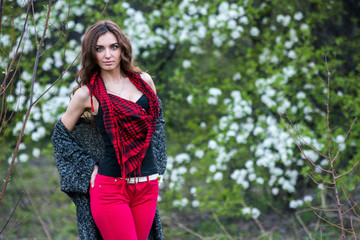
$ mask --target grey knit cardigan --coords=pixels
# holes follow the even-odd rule
[[[80,240],[93,240],[102,239],[101,235],[95,224],[91,214],[89,192],[90,180],[94,164],[100,161],[103,155],[104,149],[103,140],[94,123],[80,119],[71,133],[63,124],[60,119],[55,125],[55,128],[51,139],[53,144],[55,160],[60,176],[60,189],[68,195],[76,206],[76,210],[78,230]],[[159,117],[156,123],[156,131],[152,138],[152,145],[154,154],[157,164],[159,174],[163,175],[166,168],[167,158],[165,132],[165,125],[164,116],[160,99],[159,99]],[[147,240],[164,240],[158,209],[157,209],[151,230]]]

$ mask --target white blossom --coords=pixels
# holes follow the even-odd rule
[[[247,207],[244,207],[242,210],[242,214],[247,215],[251,214],[251,208]]]
[[[248,17],[244,16],[242,16],[239,20],[239,22],[245,25],[249,24],[248,23]]]
[[[222,91],[220,89],[213,87],[209,89],[209,94],[212,96],[216,97],[222,94]]]
[[[242,185],[244,189],[247,189],[249,186],[249,182],[247,181],[243,181],[239,184]]]
[[[296,54],[294,50],[290,50],[287,55],[288,57],[292,59],[296,59],[297,55],[296,57]]]
[[[235,73],[232,79],[234,81],[242,80],[241,79],[241,73],[237,72],[238,73]]]
[[[244,7],[240,6],[238,6],[238,12],[240,16],[243,16],[245,13]]]
[[[180,175],[182,175],[186,173],[187,172],[187,168],[183,166],[181,166],[177,169],[177,173]]]
[[[228,21],[227,26],[228,29],[235,29],[237,25],[235,20],[232,19]]]
[[[192,203],[192,207],[196,208],[200,206],[200,202],[197,200],[193,200]]]
[[[23,122],[18,122],[15,124],[15,128],[14,126],[12,133],[14,134],[12,135],[17,135],[19,133],[23,126]]]
[[[210,28],[215,28],[215,27],[217,23],[217,21],[215,15],[210,15],[208,18],[208,24]]]
[[[295,209],[303,205],[304,202],[300,199],[296,200],[291,200],[289,204],[289,207]]]
[[[182,66],[183,64],[183,68],[185,68],[185,69],[190,67],[191,65],[191,61],[189,60],[184,60]]]
[[[286,66],[288,67],[284,67],[283,70],[282,70],[286,78],[292,77],[296,72],[294,67],[292,66]]]
[[[300,30],[304,31],[309,29],[309,26],[306,24],[304,23],[300,25]]]
[[[193,196],[196,196],[197,190],[195,187],[191,187],[190,192]]]
[[[178,154],[175,158],[175,162],[177,162],[179,164],[185,163],[189,163],[190,159],[190,156],[186,153],[182,153]]]
[[[213,178],[215,181],[221,181],[223,178],[223,173],[221,172],[216,172]]]
[[[282,22],[283,26],[288,26],[291,20],[291,18],[288,14],[286,17],[285,15]]]
[[[248,179],[249,177],[249,181],[254,181],[256,178],[256,174],[255,173],[251,173],[250,175],[249,173]]]
[[[345,141],[345,137],[342,135],[338,135],[335,140],[336,143],[343,143]]]
[[[210,164],[209,170],[210,172],[215,173],[217,169],[215,165],[213,163],[211,166]]]
[[[314,198],[310,195],[306,195],[304,198],[304,202],[311,202],[313,199]]]
[[[19,146],[19,150],[25,150],[26,148],[26,147],[25,143],[20,143]]]
[[[264,183],[264,179],[260,177],[259,176],[256,180],[257,183],[261,185]]]
[[[302,20],[303,16],[304,15],[300,12],[298,12],[294,14],[294,19],[298,21]]]
[[[189,174],[193,174],[196,173],[198,169],[196,167],[192,166],[189,171],[191,173]]]
[[[314,162],[317,160],[318,160],[319,156],[315,151],[311,150],[304,150],[304,153],[307,158]]]
[[[259,30],[258,28],[254,27],[253,26],[250,30],[250,34],[251,36],[255,36],[255,37],[259,36],[260,31]]]
[[[35,158],[39,158],[41,153],[40,149],[36,148],[34,148],[32,152],[32,154]]]
[[[29,120],[28,120],[25,127],[25,134],[29,134],[30,133],[35,129],[35,125],[33,121]]]
[[[301,91],[296,94],[296,98],[301,99],[305,99],[306,95],[303,91]]]
[[[202,157],[203,159],[204,154],[205,154],[203,150],[199,149],[198,148],[195,152],[195,155],[196,157],[201,159]]]
[[[191,95],[189,95],[186,99],[189,104],[192,104],[193,102],[193,96]]]
[[[21,75],[21,76],[24,81],[28,81],[32,79],[32,75],[27,72],[28,71],[23,71]]]
[[[182,198],[181,200],[177,200],[173,201],[173,206],[182,208],[186,206],[188,204],[189,200],[186,198]]]
[[[279,191],[279,189],[275,187],[274,188],[273,187],[271,191],[273,195],[278,195]]]
[[[218,102],[217,98],[212,96],[207,99],[207,103],[211,105],[216,105]]]
[[[259,209],[255,208],[254,207],[251,211],[251,214],[253,219],[257,219],[260,215],[260,213],[261,213]]]
[[[285,41],[284,46],[286,46],[284,47],[288,49],[292,48],[293,44],[293,42],[291,41]]]
[[[20,154],[19,157],[19,161],[22,162],[27,162],[29,158],[29,156],[27,154],[23,153],[24,154]]]

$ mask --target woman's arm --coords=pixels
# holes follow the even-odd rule
[[[73,98],[71,99],[67,109],[65,113],[62,117],[61,120],[65,127],[71,132],[82,114],[84,113],[85,109],[91,108],[91,103],[90,98],[89,91],[88,87],[85,85],[75,91]],[[94,186],[94,182],[98,171],[98,166],[95,164],[92,172],[90,181],[92,187]],[[98,104],[96,100],[94,99],[93,98],[93,103],[96,110]]]
[[[91,107],[89,91],[87,86],[83,86],[81,87],[75,91],[74,95],[71,100],[65,113],[62,117],[61,120],[62,122],[69,131],[72,131],[75,125],[79,119],[86,109]]]

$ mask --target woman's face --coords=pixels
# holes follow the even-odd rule
[[[119,66],[121,59],[121,52],[118,41],[116,37],[113,33],[109,32],[108,32],[99,37],[96,45],[95,54],[96,58],[96,62],[99,66],[102,72],[103,71],[112,71],[115,69],[120,69]]]

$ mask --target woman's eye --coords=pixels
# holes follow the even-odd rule
[[[116,50],[114,49],[118,49],[118,46],[117,45],[113,45],[112,48],[112,49]]]
[[[102,48],[100,47],[96,48],[95,50],[98,52],[102,51]]]

